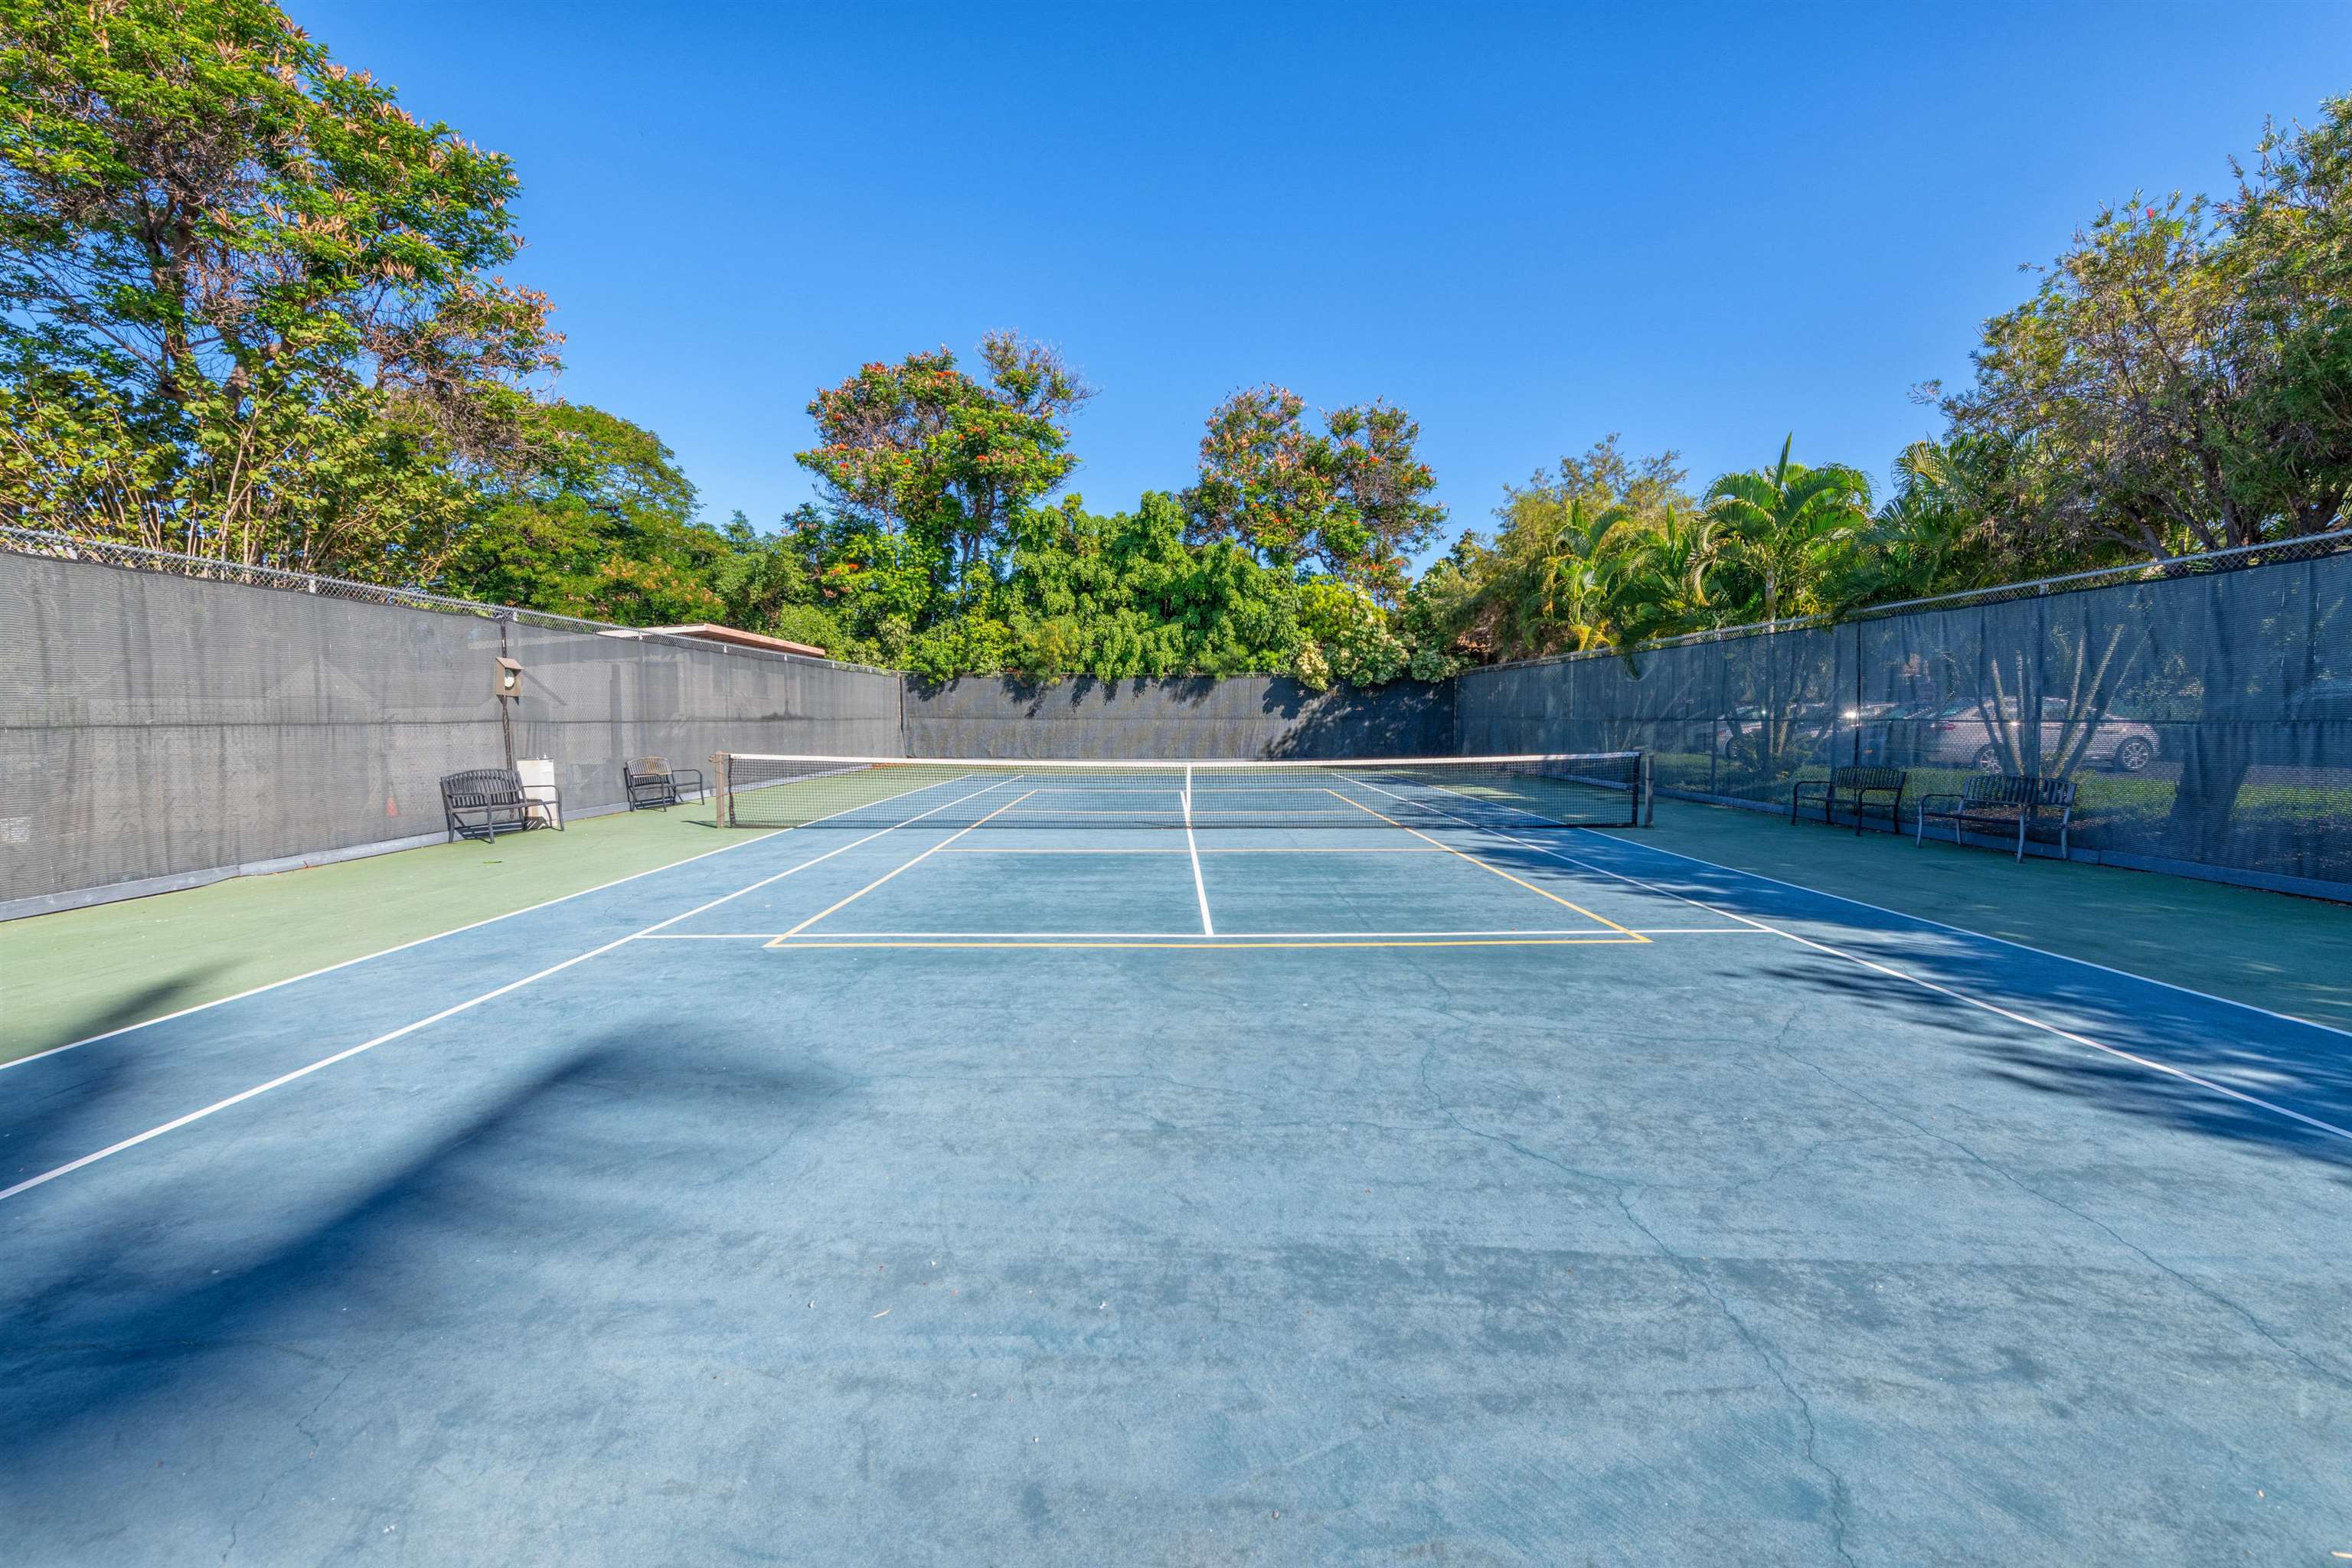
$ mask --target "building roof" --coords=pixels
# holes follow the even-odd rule
[[[710,623],[696,623],[685,625],[646,628],[648,633],[704,640],[775,652],[781,652],[815,658],[824,658],[824,648]]]

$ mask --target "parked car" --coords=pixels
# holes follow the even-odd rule
[[[2352,679],[2326,678],[2315,680],[2293,696],[2287,709],[2289,720],[2300,721],[2352,721]]]
[[[1878,748],[1889,761],[1922,766],[1970,767],[1992,774],[2011,770],[2022,749],[2022,724],[2015,699],[1995,702],[1963,699],[1906,710],[1897,709],[1873,722],[1885,729]],[[2042,700],[2038,752],[2045,759],[2054,760],[2062,746],[2074,745],[2072,761],[2127,773],[2142,772],[2157,759],[2161,749],[2158,731],[2144,722],[2102,715],[2093,721],[2087,738],[2069,719],[2069,703],[2062,698]]]
[[[1832,732],[1840,724],[1839,715],[1830,703],[1808,702],[1794,705],[1784,712],[1780,739],[1784,742],[1812,742]],[[1729,753],[1742,745],[1753,745],[1765,727],[1767,710],[1759,705],[1742,705],[1715,722],[1715,743],[1717,753]]]

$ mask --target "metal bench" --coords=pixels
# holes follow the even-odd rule
[[[1818,799],[1825,825],[1833,822],[1833,813],[1838,801],[1843,797],[1852,803],[1856,835],[1862,832],[1866,802],[1871,796],[1885,795],[1890,825],[1898,833],[1900,812],[1907,778],[1907,770],[1887,766],[1849,765],[1833,767],[1828,780],[1801,780],[1792,787],[1789,820],[1793,826],[1805,804]]]
[[[561,826],[561,800],[550,785],[549,799],[527,797],[515,773],[505,769],[479,769],[446,775],[439,781],[445,813],[445,824],[451,843],[459,837],[486,837],[494,843],[499,831],[520,832],[536,826]]]
[[[705,793],[704,774],[697,769],[672,769],[665,756],[650,755],[625,760],[622,768],[628,809],[663,809],[681,804],[679,779],[691,778],[696,797]]]
[[[2015,834],[2015,858],[2021,861],[2029,830],[2047,826],[2054,819],[2059,855],[2065,857],[2076,784],[2071,780],[2036,775],[1990,774],[1969,779],[1959,795],[1932,794],[1919,799],[1915,845],[1921,843],[1928,818],[1951,822],[1956,844],[1961,842],[1963,828]]]

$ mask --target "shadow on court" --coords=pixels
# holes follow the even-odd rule
[[[1968,1052],[1989,1076],[2038,1095],[2078,1099],[2095,1110],[2155,1121],[2171,1128],[2249,1146],[2260,1152],[2313,1159],[2335,1167],[2352,1182],[2352,1143],[2267,1109],[2003,1019],[1908,983],[1824,954],[1759,967],[1758,979],[1777,986],[1806,990],[1885,1011],[1888,1048],[1915,1045],[1932,1050]],[[2109,1044],[2220,1082],[2249,1077],[2256,1068],[2275,1077],[2276,1055],[2176,1035],[2149,1039],[2132,1038],[2130,1017],[2114,1015],[2100,1027],[2077,1030]],[[2260,1097],[2337,1123],[2352,1110],[2323,1090],[2283,1097],[2274,1082]],[[2049,998],[2078,1015],[2114,1001],[2094,986],[2069,996],[2063,987]],[[1961,989],[1990,979],[1947,970],[1927,976]],[[2322,1080],[2339,1076],[2324,1063],[2317,1070]],[[1914,963],[1905,967],[1925,973],[1927,966]],[[1999,1003],[2000,993],[1979,991]]]
[[[1653,855],[1595,835],[1562,834],[1552,848],[1679,895],[1766,923],[2336,1127],[2352,1129],[2352,1040],[2310,1025],[1797,889]],[[1911,1044],[1970,1052],[1993,1075],[2040,1095],[2077,1098],[2097,1110],[2145,1120],[2278,1154],[2318,1160],[2352,1173],[2352,1141],[2183,1079],[2107,1055],[1842,957],[1759,938],[1749,962],[1759,988],[1790,986],[1863,1004],[1881,1017],[1890,1049]],[[1538,847],[1497,841],[1479,845],[1478,855],[1520,876],[1591,876]]]
[[[307,1457],[417,1412],[391,1408],[336,1416],[341,1435],[330,1440],[310,1421],[352,1377],[383,1383],[423,1343],[476,1344],[622,1309],[600,1300],[597,1266],[619,1236],[643,1241],[652,1206],[647,1197],[718,1181],[778,1152],[845,1080],[724,1057],[714,1043],[677,1034],[673,1021],[609,1030],[472,1108],[420,1146],[344,1162],[343,1168],[381,1172],[368,1185],[304,1216],[256,1202],[249,1253],[228,1228],[218,1251],[173,1274],[186,1252],[138,1205],[111,1223],[58,1235],[46,1254],[18,1237],[3,1314],[13,1330],[0,1353],[0,1450],[10,1456],[0,1491],[39,1539],[96,1548],[107,1531],[108,1496],[129,1484],[146,1493],[144,1518],[178,1508],[215,1525],[234,1520]],[[348,1145],[362,1149],[370,1130],[352,1127]]]
[[[144,1058],[136,1053],[114,1053],[79,1065],[75,1072],[34,1076],[37,1069],[18,1068],[14,1079],[0,1071],[0,1188],[90,1151],[84,1128],[97,1120],[100,1110],[133,1087]],[[79,1012],[32,1048],[40,1051],[101,1035],[178,1010],[210,994],[216,967],[194,966],[110,999],[106,1005]]]

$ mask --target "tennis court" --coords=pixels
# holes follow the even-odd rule
[[[1277,764],[856,763],[742,758],[704,850],[671,866],[0,1067],[5,1515],[19,1562],[719,1563],[2324,1563],[2352,1551],[2351,1039],[2334,1028],[1717,864],[1644,820],[1640,758]],[[2345,933],[2340,907],[2308,903],[2309,960]],[[1879,841],[1889,879],[1940,852]]]

